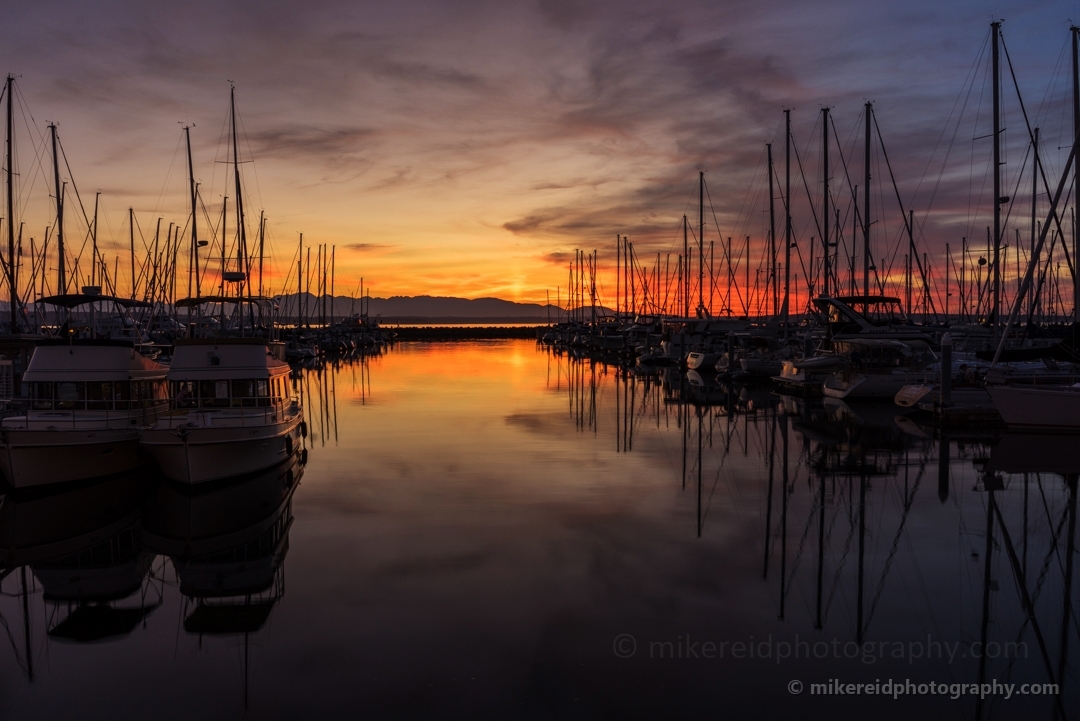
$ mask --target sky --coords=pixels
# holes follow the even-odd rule
[[[236,232],[227,151],[230,85],[235,86],[248,236],[256,237],[259,211],[267,217],[268,290],[288,290],[300,232],[309,247],[335,246],[336,293],[355,295],[361,277],[374,296],[430,294],[540,302],[564,298],[574,249],[597,252],[600,301],[614,304],[616,236],[630,238],[645,283],[660,253],[661,276],[673,274],[682,250],[682,216],[698,219],[698,171],[707,180],[705,247],[713,242],[714,296],[726,296],[728,236],[736,286],[746,277],[745,236],[750,235],[751,306],[762,303],[769,213],[765,145],[772,142],[778,182],[784,179],[784,109],[790,109],[795,148],[791,205],[797,249],[792,271],[804,284],[822,196],[821,109],[828,106],[836,128],[830,151],[830,186],[841,212],[840,258],[845,267],[852,223],[851,185],[862,185],[863,104],[870,100],[904,208],[915,210],[917,246],[930,257],[940,286],[949,242],[956,275],[962,236],[984,240],[990,218],[989,23],[998,18],[1031,122],[1041,126],[1048,184],[1055,188],[1068,152],[1069,25],[1080,13],[1080,0],[1065,2],[743,2],[591,2],[568,0],[374,3],[338,0],[162,4],[119,0],[112,2],[38,2],[9,7],[0,67],[16,76],[16,216],[38,244],[55,217],[46,123],[56,122],[65,160],[61,179],[77,190],[88,218],[99,191],[99,246],[127,289],[128,207],[134,209],[138,247],[151,242],[157,222],[190,223],[182,125],[190,125],[195,178],[200,185],[200,237],[216,242],[206,220],[220,224],[223,196],[230,195],[225,240]],[[1003,72],[1005,194],[1015,197],[1004,236],[1030,238],[1031,188],[1028,134],[1008,69]],[[875,130],[871,214],[875,267],[895,285],[904,261],[903,220]],[[69,187],[66,218],[70,268],[88,231]],[[742,290],[710,304],[746,310]],[[782,233],[782,186],[773,191]]]

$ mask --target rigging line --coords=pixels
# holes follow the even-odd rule
[[[904,216],[904,225],[908,232],[911,246],[911,254],[916,262],[922,278],[925,296],[936,319],[938,315],[937,308],[930,290],[926,269],[923,266],[921,257],[918,252],[914,234],[914,228],[909,225],[909,219],[898,189],[881,132],[877,122],[877,118],[872,114],[882,154],[889,172],[890,177],[897,201]]]
[[[730,243],[725,244],[721,235],[721,242],[722,248],[727,247],[728,260],[727,269],[729,279],[734,280],[734,274],[733,267],[730,261],[732,252],[730,247]],[[707,181],[705,184],[705,190],[709,199],[710,209],[718,234],[720,233],[718,222],[715,215],[715,208],[711,199],[711,195]],[[739,298],[740,305],[744,304],[743,303],[742,295],[739,291],[737,283],[733,283],[732,286]],[[713,287],[717,292],[715,273],[711,281]],[[728,300],[728,309],[731,308],[730,298]],[[714,271],[710,262],[710,271]],[[734,267],[738,267],[737,263]]]
[[[85,224],[89,227],[90,221],[83,203],[68,160],[66,154],[63,144],[59,136],[59,132],[57,132],[57,143],[64,161],[65,166],[68,172],[68,177],[74,190],[79,207],[82,213]],[[56,189],[57,194],[61,193],[60,189]]]
[[[867,614],[865,628],[869,627],[884,589],[887,576],[895,557],[902,534],[907,522],[909,513],[925,472],[926,464],[920,464],[919,472],[914,481],[905,501],[902,511],[901,520],[894,537],[890,551],[884,563],[884,567]]]
[[[819,238],[822,237],[821,232],[821,225],[817,216],[816,210],[816,206],[812,199],[809,187],[806,180],[805,171],[802,164],[797,143],[792,143],[803,184],[807,194],[808,203],[809,203],[813,219]],[[816,130],[816,122],[814,127]]]
[[[1001,42],[1017,95],[1018,100],[1025,122],[1028,133],[1030,147],[1034,145],[1034,135],[1020,91],[1018,83],[1008,50],[1002,33]],[[1050,189],[1043,165],[1040,162],[1040,177],[1043,183],[1044,192],[1050,197]],[[1067,244],[1063,242],[1062,247],[1064,248],[1070,272],[1075,281],[1076,274],[1066,248]],[[1060,233],[1065,237],[1056,208],[1051,216]],[[1019,178],[1016,186],[1019,187]]]

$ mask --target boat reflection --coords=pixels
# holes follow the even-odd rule
[[[262,627],[274,605],[284,594],[283,562],[288,549],[288,532],[292,522],[291,501],[304,470],[298,453],[290,461],[267,472],[195,493],[168,483],[160,484],[155,495],[148,503],[143,518],[143,536],[148,547],[170,559],[178,577],[180,593],[194,603],[194,609],[184,619],[184,630],[196,634],[251,633]]]
[[[944,434],[887,404],[780,397],[754,387],[725,384],[703,374],[667,371],[647,378],[591,358],[551,357],[555,377],[588,427],[614,426],[620,452],[649,453],[650,443],[633,442],[647,431],[661,436],[669,449],[672,433],[681,436],[681,457],[672,469],[674,483],[692,492],[696,538],[724,538],[724,521],[710,522],[710,511],[748,497],[759,499],[757,507],[739,507],[759,520],[762,581],[773,586],[777,624],[760,635],[807,627],[845,642],[880,642],[900,638],[926,638],[927,630],[971,648],[1022,648],[1027,656],[969,654],[947,669],[953,680],[979,684],[999,678],[1058,684],[1057,694],[1041,699],[1048,716],[1065,718],[1076,707],[1078,690],[1070,671],[1077,663],[1077,614],[1073,592],[1080,448],[1078,436],[984,433]],[[976,719],[994,715],[990,699],[969,699]],[[936,479],[936,498],[925,490]],[[941,553],[952,544],[952,562]]]
[[[82,643],[121,639],[136,629],[162,602],[161,586],[154,584],[154,554],[143,546],[140,525],[140,508],[145,496],[144,478],[133,472],[93,483],[48,490],[10,493],[0,503],[0,581],[15,575],[20,604],[23,644],[12,643],[18,663],[32,681],[34,674],[34,649],[31,598],[40,595],[45,611],[45,630],[47,639]]]

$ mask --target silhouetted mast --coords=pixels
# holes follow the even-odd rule
[[[863,296],[869,296],[871,263],[870,258],[870,190],[871,168],[871,139],[872,103],[868,102],[865,105],[865,128],[864,135],[865,145],[864,168],[864,203],[862,215],[863,223],[863,243],[864,247],[863,272]]]
[[[56,232],[58,256],[58,279],[57,294],[66,294],[66,279],[63,225],[64,214],[63,209],[63,189],[60,182],[58,150],[57,149],[57,128],[56,123],[49,124],[51,138],[54,166],[54,186],[56,194],[56,207],[57,211]],[[8,152],[9,174],[11,171],[11,148],[9,143]],[[11,110],[11,98],[9,93],[8,111],[9,115],[9,129],[11,126],[10,114]],[[9,75],[9,92],[11,87],[11,79]]]
[[[993,304],[993,337],[996,342],[998,335],[1000,300],[1000,264],[1001,226],[1001,205],[1003,201],[1001,194],[1000,151],[1000,77],[999,46],[1000,22],[992,22],[992,53],[993,153]]]
[[[704,287],[703,281],[704,271],[704,248],[703,244],[704,230],[704,209],[703,205],[704,193],[704,171],[699,171],[699,262],[699,296],[698,317],[704,317],[703,291]]]
[[[823,259],[823,286],[822,295],[829,296],[830,252],[829,241],[830,236],[829,229],[829,187],[828,124],[829,111],[826,106],[822,111],[823,134],[822,138],[823,146],[823,203],[822,226],[822,236],[824,252]]]
[[[16,261],[15,252],[14,226],[13,176],[13,76],[9,74],[7,78],[6,89],[7,97],[6,120],[7,134],[6,161],[8,248],[8,283],[10,294],[10,333],[17,333],[17,309],[18,301],[17,286],[14,269]]]
[[[776,264],[777,260],[774,198],[775,194],[774,187],[772,146],[770,142],[767,146],[769,183],[769,206],[770,228],[770,264],[769,268],[773,301],[773,317],[777,316],[779,312],[779,304],[778,281]]]
[[[791,168],[790,160],[791,150],[790,109],[785,109],[785,213],[785,256],[784,269],[785,273],[784,288],[784,299],[782,309],[783,321],[785,325],[785,338],[787,335],[787,324],[789,319],[790,305],[790,278],[792,231],[791,210],[790,206]]]
[[[1080,132],[1080,55],[1078,55],[1078,46],[1080,30],[1076,25],[1070,28],[1072,44],[1073,116],[1073,127],[1074,139]],[[1080,322],[1080,269],[1073,276],[1074,321]],[[1074,198],[1080,198],[1080,189],[1076,186],[1080,181],[1080,167],[1074,167]],[[1073,258],[1076,259],[1078,245],[1075,220],[1073,226]],[[1075,200],[1074,208],[1078,207]]]
[[[195,296],[200,298],[201,292],[199,277],[199,260],[197,230],[197,191],[194,177],[192,155],[190,139],[190,126],[184,126],[189,170],[189,178],[191,209],[191,246],[194,265],[195,283]],[[189,284],[188,295],[191,296],[191,282],[189,269]]]

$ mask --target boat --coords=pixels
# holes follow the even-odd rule
[[[69,338],[39,340],[22,380],[29,385],[30,399],[26,414],[5,418],[0,425],[0,472],[8,484],[16,489],[97,478],[135,469],[145,460],[139,448],[139,427],[153,423],[169,409],[165,381],[167,368],[140,355],[131,341]]]
[[[865,338],[834,343],[834,348],[849,359],[849,365],[831,374],[824,380],[822,391],[825,396],[838,399],[885,399],[892,400],[903,387],[935,377],[935,369],[926,362],[927,358],[917,353],[906,343],[897,340]]]
[[[986,386],[991,398],[1006,425],[1011,428],[1069,432],[1080,432],[1080,383],[1072,386],[1055,388],[1031,386]]]
[[[301,435],[306,433],[300,403],[290,395],[288,381],[290,370],[288,364],[274,357],[265,338],[177,338],[168,377],[172,408],[155,422],[140,429],[140,441],[155,459],[165,475],[172,480],[192,484],[214,481],[264,470],[291,458],[300,448]]]

